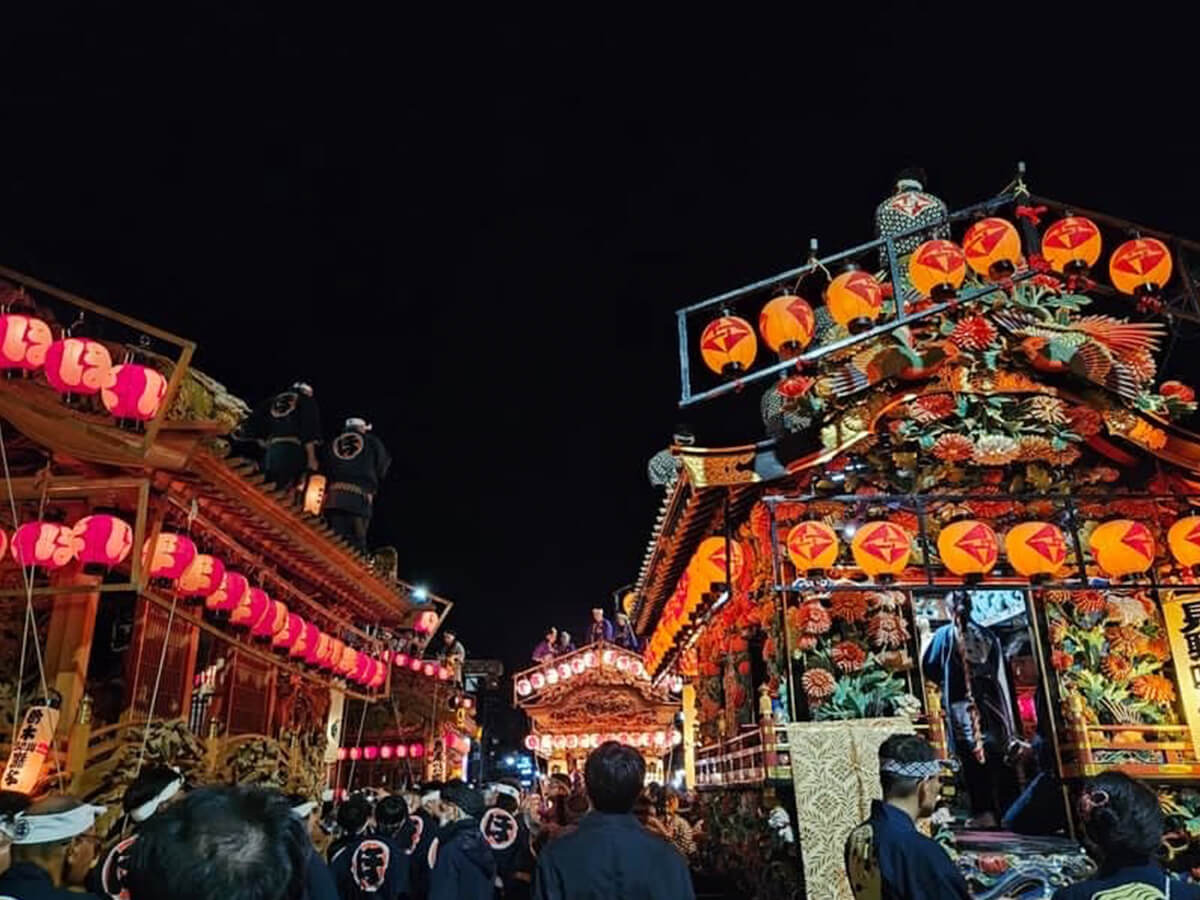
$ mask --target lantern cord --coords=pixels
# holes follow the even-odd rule
[[[165,663],[178,597],[173,595],[165,633],[163,640],[163,645],[152,691],[147,719],[143,734],[141,746],[134,774],[135,779],[140,774],[147,748],[150,731],[153,721],[155,707]]]
[[[361,748],[362,735],[364,729],[367,704],[365,700],[362,703],[362,714],[360,718],[360,723],[356,740],[355,748]],[[353,783],[353,777],[357,761],[352,759],[350,770],[347,781],[347,791]]]

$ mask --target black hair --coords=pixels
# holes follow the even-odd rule
[[[380,831],[387,836],[391,837],[408,822],[408,806],[402,797],[393,794],[383,798],[378,802],[375,809],[376,821]]]
[[[14,791],[0,791],[0,821],[11,819],[30,806],[31,800],[28,795]]]
[[[880,761],[887,759],[902,763],[931,761],[936,758],[933,747],[920,736],[908,734],[893,734],[882,743],[878,752]],[[881,788],[885,799],[910,797],[915,794],[920,783],[925,779],[921,777],[905,776],[881,770],[880,775]]]
[[[896,182],[904,180],[911,180],[919,182],[924,189],[928,184],[927,174],[923,168],[914,166],[905,168],[899,172],[896,178]]]
[[[127,886],[133,900],[155,900],[164,896],[176,900],[282,900],[300,895],[309,845],[302,822],[294,816],[281,794],[256,788],[238,786],[195,790],[181,801],[147,821],[131,851]]]
[[[153,799],[174,781],[182,780],[182,776],[175,770],[163,765],[155,765],[144,768],[125,791],[122,802],[123,811],[127,814]]]
[[[633,748],[614,741],[607,741],[591,752],[586,760],[584,774],[588,796],[594,808],[599,812],[626,814],[630,812],[636,799],[641,791],[645,777],[645,763],[641,755]]]
[[[361,795],[354,795],[343,802],[338,808],[336,815],[338,825],[348,834],[358,834],[366,824],[371,812],[371,807],[369,801]]]
[[[311,801],[312,798],[300,793],[290,793],[286,795],[286,799],[290,807],[294,808]]]
[[[1086,781],[1081,795],[1080,810],[1086,835],[1100,850],[1106,858],[1143,861],[1153,855],[1160,845],[1164,830],[1164,819],[1156,793],[1143,783],[1120,772],[1107,772]]]
[[[571,780],[565,773],[559,772],[555,772],[550,776],[552,780],[560,783],[569,789],[571,786]]]

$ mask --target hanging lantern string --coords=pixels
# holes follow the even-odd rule
[[[154,717],[154,712],[163,672],[178,600],[177,594],[173,594],[171,607],[169,612],[166,630],[163,640],[163,646],[155,677],[146,724],[143,733],[140,751],[135,769],[134,778],[140,773],[147,749],[149,736]]]

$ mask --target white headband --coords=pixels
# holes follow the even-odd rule
[[[334,800],[334,792],[331,788],[326,788],[322,793],[321,800],[322,798],[322,802],[330,802]]]
[[[422,805],[433,802],[436,802],[440,800],[440,791],[431,791],[422,795],[420,801]]]
[[[881,759],[880,764],[880,771],[905,777],[920,778],[926,778],[941,775],[948,764],[944,761],[938,760],[903,762],[892,759]]]
[[[315,810],[317,805],[315,801],[307,801],[291,808],[291,812],[300,819],[305,819]]]
[[[144,822],[156,813],[161,805],[175,796],[182,788],[184,784],[184,779],[182,775],[177,773],[176,778],[165,787],[156,795],[145,803],[130,811],[129,816],[135,822],[140,824]]]
[[[497,793],[506,795],[516,800],[520,801],[520,794],[519,790],[510,785],[500,783],[490,784],[490,789]]]
[[[94,826],[96,818],[105,812],[105,807],[84,804],[72,809],[56,813],[38,814],[19,813],[7,828],[11,832],[13,845],[32,845],[62,842],[79,836]]]
[[[897,188],[904,190],[914,190],[919,191],[923,189],[923,185],[919,180],[909,178],[897,180]]]

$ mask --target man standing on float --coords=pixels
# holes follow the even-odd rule
[[[318,470],[317,446],[321,439],[321,428],[319,410],[310,385],[297,381],[288,389],[277,394],[256,410],[247,423],[244,432],[248,438],[257,440],[265,446],[263,469],[266,479],[280,488],[289,489],[296,487],[304,472]]]
[[[327,447],[324,470],[328,480],[323,515],[332,529],[359,549],[366,551],[366,540],[375,498],[391,464],[391,459],[382,441],[371,433],[371,427],[363,418],[348,418],[340,434]]]

